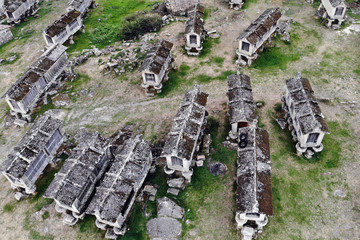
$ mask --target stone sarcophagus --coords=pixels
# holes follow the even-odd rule
[[[11,113],[20,119],[24,119],[30,121],[30,113],[37,105],[40,99],[52,85],[58,84],[60,74],[68,67],[69,63],[68,57],[66,51],[67,48],[62,45],[55,45],[49,49],[27,70],[25,74],[20,77],[5,94],[2,98],[4,97],[11,109]]]
[[[282,15],[279,8],[271,8],[266,10],[237,38],[239,45],[237,51],[238,58],[237,63],[242,66],[251,65],[254,60],[258,57],[258,53],[262,51],[266,44],[270,42],[276,33],[277,27],[278,29],[279,20]]]
[[[201,91],[199,87],[197,85],[190,91],[186,92],[184,97],[180,105],[179,110],[175,118],[171,129],[167,137],[161,156],[166,159],[165,173],[169,175],[174,173],[176,171],[180,172],[185,179],[190,182],[193,174],[192,166],[194,162],[193,158],[198,150],[203,137],[203,132],[207,123],[207,115],[206,106],[208,94]]]
[[[115,158],[109,170],[105,174],[99,185],[96,189],[95,194],[90,203],[86,211],[87,214],[95,215],[96,219],[96,224],[99,228],[107,231],[105,237],[111,239],[116,239],[120,236],[125,234],[127,230],[126,221],[129,217],[136,198],[150,169],[153,160],[150,145],[139,135],[134,138],[131,138],[126,141],[123,147],[115,154]]]
[[[18,200],[21,198],[21,194],[35,194],[36,190],[36,186],[35,183],[47,165],[52,162],[58,150],[63,143],[65,138],[65,133],[61,121],[51,116],[46,115],[39,118],[36,122],[20,141],[14,149],[13,153],[9,155],[3,164],[0,169],[3,174],[10,182],[13,189],[17,189],[20,194],[16,195]]]
[[[308,79],[301,77],[300,72],[294,77],[286,80],[285,94],[281,99],[283,103],[283,108],[286,113],[285,117],[289,125],[289,129],[296,144],[296,148],[299,155],[304,155],[308,158],[311,158],[315,152],[319,152],[323,150],[323,146],[322,141],[325,135],[330,133],[318,103],[314,96],[314,92]]]
[[[46,28],[43,33],[43,36],[45,40],[47,45],[50,46],[58,44],[62,44],[72,38],[75,33],[79,31],[82,27],[82,21],[81,14],[79,11],[75,10],[71,10],[71,11],[62,16],[51,25]]]

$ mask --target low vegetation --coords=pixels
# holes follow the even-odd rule
[[[142,13],[138,13],[126,18],[124,23],[120,30],[120,39],[128,40],[132,39],[136,39],[140,36],[146,34],[144,33],[154,32],[160,30],[160,29],[162,25],[162,19],[160,15],[156,14]]]
[[[12,203],[8,203],[3,206],[3,212],[8,213],[13,211],[15,207],[16,202],[10,202]]]
[[[126,21],[126,17],[138,11],[149,10],[158,1],[130,0],[97,0],[98,7],[94,9],[91,9],[87,17],[84,21],[85,29],[85,33],[79,32],[76,34],[74,40],[75,44],[70,46],[68,52],[80,51],[89,48],[93,45],[102,48],[121,39],[120,30]],[[132,27],[137,25],[133,23]]]

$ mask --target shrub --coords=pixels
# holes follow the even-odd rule
[[[120,35],[122,39],[126,40],[135,39],[142,35],[146,33],[158,31],[161,28],[162,24],[162,20],[160,16],[156,14],[137,14],[129,16],[125,19],[126,21],[120,31]]]

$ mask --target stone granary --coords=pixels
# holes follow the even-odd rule
[[[64,141],[65,135],[61,121],[48,115],[46,115],[39,118],[36,122],[15,147],[13,152],[8,157],[3,164],[0,169],[3,174],[10,182],[13,189],[17,189],[18,192],[15,196],[19,201],[24,194],[35,194],[36,188],[35,183],[47,165],[52,162],[57,152]]]
[[[325,21],[327,26],[331,28],[339,28],[344,21],[345,19],[345,15],[347,7],[345,1],[343,0],[320,0],[320,5],[316,13],[316,15],[320,17]]]
[[[142,86],[145,90],[147,96],[153,96],[156,94],[161,92],[162,87],[162,83],[168,79],[168,73],[172,65],[173,59],[171,52],[172,46],[173,48],[173,43],[169,42],[165,40],[163,40],[156,43],[154,47],[150,50],[138,71],[142,74]]]
[[[187,51],[188,56],[189,55],[195,55],[195,56],[199,55],[203,47],[202,46],[203,41],[205,37],[204,31],[204,15],[205,9],[202,5],[198,4],[199,5],[196,5],[194,9],[188,12],[189,18],[187,22],[186,21],[185,38],[186,43],[185,48]]]
[[[43,197],[54,199],[56,204],[55,208],[57,212],[66,214],[63,219],[64,224],[70,225],[74,225],[77,221],[85,216],[85,212],[96,185],[110,165],[113,158],[113,153],[117,150],[117,146],[121,145],[130,135],[126,132],[120,132],[109,139],[105,138],[97,132],[89,132],[82,128],[75,136],[75,140],[77,145],[73,150],[70,156],[66,161],[46,191]]]
[[[258,57],[258,53],[262,51],[266,44],[270,42],[275,34],[278,26],[279,20],[282,15],[279,8],[272,8],[264,11],[264,13],[249,26],[237,39],[239,42],[239,46],[237,50],[238,59],[237,63],[242,66],[251,65],[254,60]]]
[[[188,10],[189,10],[195,7],[200,1],[198,0],[165,0],[164,3],[166,8],[170,14],[179,16],[183,16],[187,14]]]
[[[6,25],[0,25],[0,46],[8,42],[13,39],[13,34],[12,34],[10,26]]]
[[[241,8],[244,3],[244,0],[229,0],[230,9],[231,8],[237,10]]]
[[[257,232],[261,233],[263,228],[268,222],[268,217],[273,215],[272,193],[271,172],[271,166],[269,140],[269,135],[266,131],[254,125],[239,129],[238,144],[237,180],[236,201],[236,214],[235,218],[238,228],[241,228],[242,238],[244,240],[251,240]]]
[[[200,90],[199,86],[195,85],[191,91],[186,92],[184,97],[180,105],[179,110],[174,119],[172,127],[168,135],[162,152],[161,157],[166,159],[165,173],[169,175],[177,171],[181,172],[183,177],[190,182],[193,171],[192,167],[195,163],[193,159],[195,154],[199,149],[203,136],[203,130],[205,129],[207,122],[207,115],[206,106],[208,94],[205,93]]]
[[[93,0],[70,0],[68,4],[67,11],[69,12],[73,10],[75,10],[81,13],[81,15],[84,15],[89,8],[95,4],[95,1]]]
[[[231,125],[231,129],[229,133],[229,137],[232,142],[236,142],[239,135],[239,130],[244,127],[248,127],[254,124],[256,125],[257,120],[256,113],[256,109],[253,98],[250,77],[246,75],[242,74],[235,74],[227,77],[228,87],[227,97],[228,97],[229,116],[229,120]]]
[[[80,12],[75,10],[71,10],[71,11],[62,16],[51,25],[46,28],[43,32],[43,36],[48,46],[51,46],[57,44],[62,44],[69,40],[70,39],[71,40],[74,34],[81,29],[83,25],[82,22],[81,14]]]
[[[68,57],[66,53],[67,48],[62,45],[56,45],[49,49],[28,69],[26,73],[19,78],[5,94],[2,98],[5,98],[11,110],[11,114],[20,119],[25,119],[29,121],[31,112],[37,105],[40,99],[52,85],[60,83],[58,78],[69,64]]]
[[[283,103],[283,108],[286,113],[286,119],[289,125],[293,139],[297,142],[296,147],[298,154],[304,154],[307,158],[311,158],[314,153],[322,151],[323,149],[322,141],[325,135],[330,133],[318,103],[314,96],[314,92],[308,79],[301,77],[299,72],[295,77],[286,80],[285,94],[281,99]]]
[[[4,0],[4,2],[3,9],[7,17],[7,22],[12,24],[16,23],[15,24],[19,23],[24,19],[34,14],[38,9],[38,5],[39,1],[37,0]]]
[[[124,235],[127,229],[125,222],[130,215],[130,213],[136,198],[150,169],[153,160],[149,144],[139,135],[134,138],[131,138],[126,141],[123,148],[116,154],[115,159],[110,168],[105,174],[100,184],[96,189],[95,194],[90,203],[86,211],[87,214],[91,214],[96,216],[96,226],[103,230],[107,230],[105,237],[111,239],[117,239],[120,235]]]

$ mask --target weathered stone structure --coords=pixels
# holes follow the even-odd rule
[[[171,67],[173,59],[172,57],[171,50],[174,44],[165,40],[161,41],[156,43],[154,47],[150,50],[142,64],[140,68],[139,67],[139,72],[141,72],[143,81],[141,86],[144,88],[147,96],[153,96],[156,94],[161,92],[163,82],[168,80],[168,73]]]
[[[229,120],[231,125],[231,129],[229,133],[229,137],[232,142],[236,142],[239,135],[239,130],[244,127],[248,127],[257,123],[256,109],[253,98],[250,77],[246,75],[242,74],[235,74],[227,77],[228,87],[227,97],[228,97],[229,116]]]
[[[271,174],[271,166],[269,140],[269,135],[265,130],[261,129],[254,125],[239,129],[238,144],[238,154],[236,204],[236,215],[235,219],[237,223],[238,228],[241,228],[242,236],[242,240],[250,240],[255,236],[257,232],[261,233],[262,229],[268,223],[268,217],[273,215],[272,193]]]
[[[4,0],[4,4],[3,9],[7,17],[7,22],[12,24],[16,24],[21,22],[24,19],[34,14],[35,14],[38,9],[38,5],[39,1],[37,0]]]
[[[289,129],[296,143],[297,141],[296,148],[299,155],[304,154],[307,158],[311,158],[314,153],[322,151],[323,149],[322,141],[325,135],[330,133],[318,103],[314,96],[314,92],[308,79],[301,77],[300,72],[293,78],[287,79],[285,89],[286,93],[281,99],[283,103],[283,108],[286,113],[286,119],[289,125]]]
[[[194,155],[199,149],[201,141],[202,143],[203,131],[207,122],[207,115],[206,106],[208,94],[201,91],[199,87],[196,84],[191,91],[186,92],[184,97],[180,105],[179,110],[175,118],[171,129],[167,137],[161,156],[166,159],[165,173],[169,175],[177,171],[181,172],[184,178],[190,182],[193,174],[192,164],[194,166]]]
[[[0,25],[0,46],[8,42],[13,39],[13,34],[12,34],[10,26],[6,25]]]
[[[259,16],[259,18],[254,21],[237,39],[239,42],[239,46],[237,50],[238,59],[237,63],[242,66],[251,65],[254,60],[258,57],[258,53],[262,51],[265,46],[270,43],[276,32],[278,26],[279,20],[282,15],[279,8],[272,8],[264,11],[264,13]]]
[[[89,132],[82,128],[75,136],[75,140],[77,144],[69,158],[66,161],[46,191],[43,197],[54,199],[56,204],[55,209],[60,213],[64,213],[63,222],[68,225],[74,225],[78,220],[83,218],[89,202],[96,185],[110,165],[114,154],[118,146],[123,144],[125,140],[129,138],[129,133],[120,131],[109,139],[107,139],[97,132]]]
[[[229,0],[230,9],[231,8],[237,10],[239,10],[242,6],[244,4],[244,0]]]
[[[67,11],[69,12],[73,10],[75,10],[81,13],[82,16],[86,13],[89,8],[95,5],[95,1],[93,0],[70,0],[68,4]]]
[[[17,189],[21,194],[18,200],[20,199],[22,194],[35,194],[36,188],[35,183],[47,165],[52,162],[57,152],[64,141],[65,135],[61,121],[51,116],[46,115],[39,118],[37,122],[32,127],[25,135],[16,146],[13,151],[4,162],[0,170],[3,174],[10,182],[13,189]]]
[[[165,6],[169,13],[170,13],[173,15],[186,15],[188,10],[189,10],[195,7],[200,1],[198,0],[165,0],[164,2]]]
[[[205,36],[204,31],[204,16],[205,8],[201,5],[199,4],[195,6],[195,8],[188,13],[189,17],[189,18],[187,22],[186,21],[185,38],[186,43],[185,48],[187,51],[188,56],[189,55],[195,55],[195,56],[199,55],[203,47],[202,46]]]
[[[100,184],[96,189],[95,195],[92,199],[86,211],[87,214],[91,214],[96,216],[96,226],[103,230],[107,230],[105,238],[116,239],[120,236],[125,234],[127,230],[125,222],[129,216],[136,198],[150,169],[153,160],[149,144],[139,135],[134,138],[127,139],[124,146],[117,154],[109,170],[105,174]]]
[[[81,15],[81,12],[75,10],[71,10],[71,11],[62,16],[51,25],[46,28],[43,33],[43,36],[48,46],[51,46],[57,44],[62,44],[69,40],[70,39],[72,39],[73,35],[83,27]]]
[[[344,0],[320,0],[320,5],[316,13],[317,16],[321,17],[329,28],[340,28],[345,19],[346,10],[347,8],[346,4]]]
[[[68,57],[66,53],[67,48],[62,45],[55,45],[47,50],[27,71],[24,75],[19,78],[5,94],[2,98],[5,98],[11,109],[11,114],[16,116],[16,118],[30,120],[30,113],[37,105],[40,99],[52,85],[60,84],[58,78],[68,65],[69,63]]]

